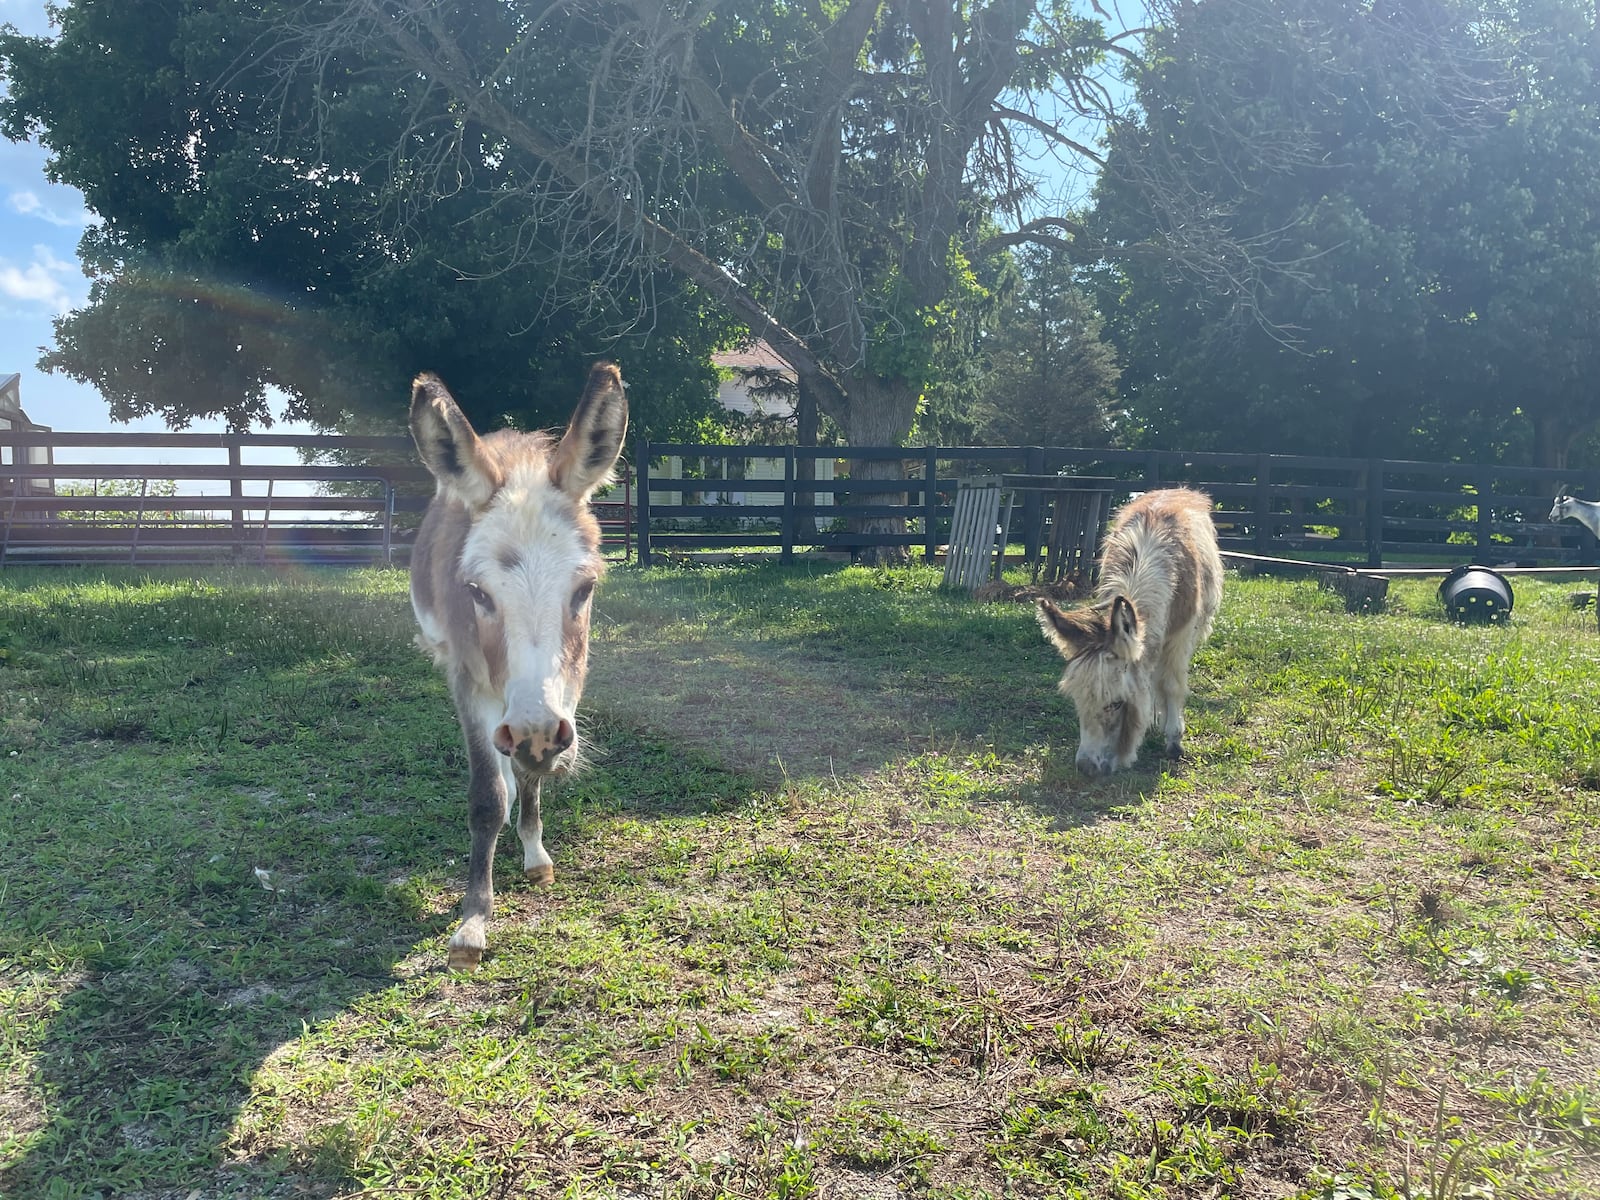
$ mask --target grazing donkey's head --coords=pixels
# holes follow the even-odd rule
[[[1105,774],[1132,760],[1152,717],[1150,691],[1139,665],[1144,653],[1144,631],[1133,602],[1125,595],[1115,595],[1107,602],[1063,612],[1047,599],[1039,600],[1038,617],[1041,628],[1066,661],[1058,690],[1072,699],[1079,719],[1080,742],[1076,757],[1078,769],[1088,775]]]
[[[541,775],[568,768],[577,756],[576,708],[586,676],[590,596],[602,569],[598,526],[586,503],[593,491],[609,480],[626,431],[627,409],[620,373],[612,363],[596,364],[562,439],[504,429],[480,439],[439,378],[425,373],[414,381],[409,424],[422,458],[439,485],[413,557],[413,601],[425,646],[449,675],[468,744],[491,746],[522,774]]]

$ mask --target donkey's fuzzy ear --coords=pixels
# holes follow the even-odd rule
[[[552,482],[563,491],[579,501],[586,501],[594,490],[610,481],[612,469],[622,449],[628,422],[628,405],[621,375],[617,365],[599,361],[591,369],[584,392],[554,453],[550,474]]]
[[[1143,649],[1143,631],[1136,610],[1130,599],[1118,594],[1112,601],[1109,616],[1109,649],[1114,656],[1129,661],[1135,661],[1141,656]]]
[[[440,491],[452,494],[473,510],[485,507],[502,481],[471,425],[440,379],[432,373],[423,373],[414,379],[410,411],[410,429],[422,460],[437,481]]]
[[[1064,612],[1047,599],[1041,598],[1038,602],[1037,619],[1047,639],[1069,660],[1089,650],[1103,638],[1103,629],[1090,610],[1081,609]]]

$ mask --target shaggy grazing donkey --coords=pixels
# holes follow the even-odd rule
[[[1075,703],[1081,731],[1075,765],[1086,775],[1102,775],[1133,764],[1142,738],[1156,713],[1162,713],[1168,757],[1181,757],[1189,666],[1194,652],[1209,634],[1221,599],[1223,571],[1208,496],[1185,487],[1147,492],[1116,513],[1100,558],[1098,590],[1091,606],[1064,612],[1047,600],[1039,600],[1038,618],[1042,629],[1067,661],[1058,689]]]
[[[420,528],[411,564],[411,595],[422,649],[430,653],[449,681],[468,751],[471,849],[462,923],[450,939],[449,966],[475,969],[486,947],[485,925],[493,906],[492,867],[498,833],[508,819],[511,798],[520,797],[518,822],[526,878],[538,885],[550,884],[555,870],[541,842],[540,791],[544,777],[569,770],[579,751],[575,712],[586,674],[591,594],[602,570],[599,527],[587,504],[593,490],[609,481],[626,432],[627,406],[622,379],[614,364],[597,363],[559,444],[546,434],[501,430],[480,439],[438,377],[423,373],[413,384],[409,425],[422,459],[438,483]]]

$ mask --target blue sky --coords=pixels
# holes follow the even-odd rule
[[[76,259],[76,245],[90,217],[77,190],[48,182],[45,173],[46,151],[35,143],[18,144],[0,139],[0,374],[21,372],[23,405],[34,419],[65,429],[100,429],[107,424],[106,404],[93,389],[58,376],[45,375],[35,367],[41,347],[53,342],[52,318],[86,301],[88,286]],[[39,0],[0,0],[0,23],[10,23],[26,34],[43,34],[50,30],[44,6]]]
[[[42,347],[53,345],[53,318],[87,302],[89,283],[80,269],[76,253],[78,240],[92,218],[77,189],[50,182],[46,177],[47,151],[36,143],[12,143],[0,137],[0,374],[21,373],[21,401],[31,419],[63,431],[118,429],[164,432],[167,425],[156,416],[124,425],[111,425],[106,403],[95,389],[58,374],[46,374],[36,366]],[[10,24],[28,36],[54,33],[43,0],[0,0],[0,24]],[[311,432],[310,427],[279,422],[273,433]],[[221,431],[220,420],[191,424],[193,432]],[[156,461],[175,461],[174,455],[160,455]],[[71,461],[63,453],[56,461]]]

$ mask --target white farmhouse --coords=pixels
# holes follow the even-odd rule
[[[698,489],[679,492],[660,492],[652,485],[653,502],[665,505],[687,504],[727,504],[731,506],[782,506],[783,492],[758,490],[749,485],[764,480],[783,480],[786,462],[780,457],[737,457],[726,460],[706,458],[700,466],[706,473],[694,482]],[[712,362],[724,375],[718,386],[718,401],[726,411],[746,416],[794,421],[794,391],[784,395],[759,395],[751,379],[752,372],[765,371],[792,382],[795,378],[793,370],[762,340],[742,349],[714,354]],[[834,459],[825,456],[816,460],[815,481],[830,482],[834,479]],[[660,477],[683,479],[683,457],[669,456]],[[831,492],[816,492],[813,502],[821,507],[834,504]],[[828,525],[830,518],[817,517],[818,528]]]
[[[0,495],[30,494],[49,495],[54,491],[53,479],[39,478],[21,481],[6,475],[3,468],[16,462],[20,450],[23,462],[36,467],[53,463],[52,447],[42,438],[40,444],[0,445]],[[20,373],[0,374],[0,433],[24,432],[48,435],[51,431],[50,427],[38,424],[28,418],[20,403]]]

